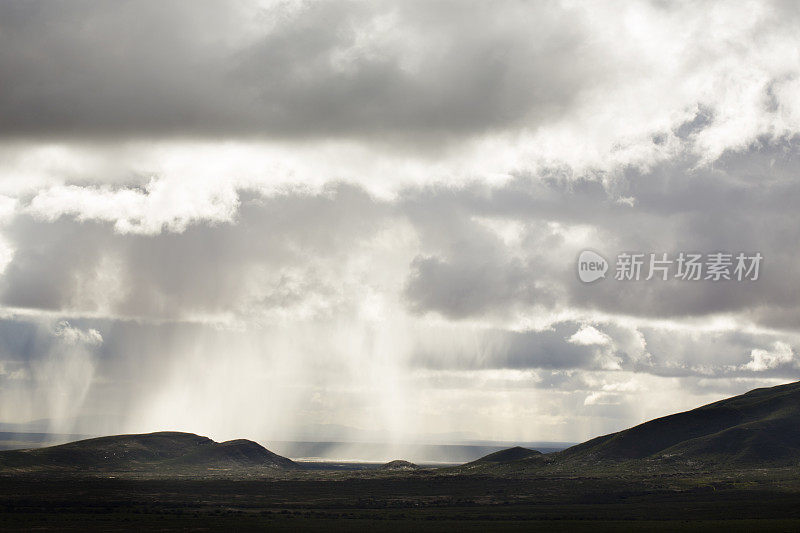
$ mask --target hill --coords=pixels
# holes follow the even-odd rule
[[[403,471],[418,470],[421,468],[415,464],[408,461],[402,460],[393,460],[378,467],[379,470],[396,471]]]
[[[615,461],[652,458],[668,459],[673,458],[719,463],[756,464],[791,464],[800,461],[800,381],[790,384],[760,389],[684,412],[656,419],[623,431],[599,437],[560,452],[560,460]]]
[[[541,452],[517,446],[509,449],[501,450],[485,456],[469,464],[496,463],[506,463],[543,455]]]
[[[289,469],[297,467],[296,463],[289,459],[271,452],[256,442],[244,439],[238,439],[215,444],[211,446],[201,446],[190,453],[181,456],[173,460],[173,464],[198,465],[206,465],[221,468],[233,466],[240,467],[250,467],[265,466]]]
[[[173,432],[159,432],[155,433],[110,436],[83,440],[45,448],[5,451],[0,452],[0,470],[28,471],[47,470],[114,471],[168,471],[176,473],[210,469],[240,469],[247,468],[288,469],[297,467],[294,462],[271,452],[257,443],[247,440],[235,440],[219,443],[208,438],[189,433]]]
[[[471,470],[499,469],[507,471],[547,468],[563,470],[593,466],[612,467],[624,464],[628,468],[633,468],[632,462],[645,462],[649,465],[715,465],[725,467],[748,466],[788,466],[800,464],[800,381],[790,384],[758,389],[688,411],[659,418],[620,432],[598,437],[560,452],[544,454],[518,447],[496,452],[464,466]]]

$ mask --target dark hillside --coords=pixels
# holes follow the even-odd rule
[[[292,461],[271,452],[253,441],[237,440],[218,443],[208,438],[189,433],[173,432],[160,432],[156,433],[110,436],[83,440],[57,446],[27,450],[0,451],[0,470],[30,470],[53,469],[83,471],[143,471],[170,468],[241,468],[254,466],[276,468],[292,468],[296,466]]]
[[[659,418],[620,432],[596,438],[558,453],[561,459],[614,460],[641,459],[652,457],[677,456],[722,462],[757,462],[784,463],[800,460],[800,382],[770,388],[756,389],[745,394],[703,406],[693,410]]]

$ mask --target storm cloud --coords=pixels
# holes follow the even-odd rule
[[[754,387],[797,379],[800,374],[800,227],[797,223],[800,157],[800,16],[796,5],[779,1],[737,6],[634,2],[610,6],[547,2],[46,2],[4,1],[0,11],[0,415],[7,423],[46,418],[54,429],[92,432],[185,429],[218,437],[291,438],[325,423],[370,429],[389,439],[415,438],[415,432],[466,431],[485,439],[578,440]],[[622,252],[676,253],[761,253],[763,260],[758,281],[615,280],[615,259]],[[590,248],[611,262],[606,278],[586,285],[577,278],[576,258]],[[265,405],[258,422],[233,416],[255,405]]]
[[[411,132],[428,136],[472,134],[553,117],[586,87],[586,74],[603,74],[587,47],[580,15],[550,4],[528,7],[511,1],[501,5],[411,2],[401,4],[356,2],[253,6],[223,2],[85,2],[52,4],[26,1],[5,3],[2,8],[0,68],[8,79],[0,103],[3,135],[237,135],[287,136],[366,135]]]

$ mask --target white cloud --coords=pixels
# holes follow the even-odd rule
[[[760,372],[776,368],[783,365],[796,364],[794,351],[789,344],[781,341],[776,341],[773,345],[770,351],[762,349],[753,349],[750,354],[751,360],[740,368],[757,372]]]
[[[593,392],[586,396],[583,404],[584,406],[603,405],[618,405],[620,402],[620,397],[619,395],[607,392]]]
[[[157,234],[163,230],[182,232],[189,224],[201,222],[210,223],[231,221],[238,206],[238,193],[232,185],[223,181],[218,183],[170,180],[152,178],[142,189],[97,187],[83,187],[72,185],[55,186],[40,192],[32,199],[26,211],[39,218],[53,221],[64,215],[74,216],[78,220],[95,220],[112,222],[116,231],[122,233]]]
[[[583,325],[578,331],[569,338],[569,342],[581,345],[598,345],[605,346],[613,343],[611,338],[594,327],[590,325]]]
[[[65,344],[73,346],[81,345],[88,346],[97,346],[103,343],[103,339],[100,333],[95,329],[90,328],[85,330],[73,327],[66,321],[61,321],[54,328],[54,335],[62,340]]]

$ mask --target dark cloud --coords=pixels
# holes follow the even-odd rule
[[[522,305],[535,305],[544,302],[552,304],[552,297],[543,289],[537,289],[535,280],[530,277],[530,267],[519,261],[511,259],[508,263],[497,265],[495,257],[489,256],[471,261],[463,259],[457,263],[447,262],[439,258],[419,256],[412,261],[410,278],[406,290],[406,295],[410,301],[412,309],[418,312],[434,310],[448,317],[457,318],[480,315],[490,312],[502,311],[510,300]]]
[[[800,240],[797,119],[796,4],[773,2],[750,14],[725,4],[708,11],[689,4],[564,5],[554,2],[278,2],[270,4],[212,1],[12,0],[0,3],[0,146],[8,179],[0,190],[0,418],[47,416],[60,421],[105,410],[114,416],[111,426],[89,425],[94,433],[175,428],[176,420],[241,437],[243,431],[288,435],[298,419],[354,424],[484,424],[520,437],[523,418],[535,429],[580,426],[582,432],[606,432],[667,409],[798,377],[800,345]],[[621,252],[760,252],[764,258],[758,282],[615,282],[613,259]],[[576,256],[588,247],[612,260],[609,279],[583,285],[576,276]],[[258,419],[230,416],[258,404],[266,412]]]
[[[791,243],[800,240],[794,212],[800,189],[792,170],[800,157],[800,142],[780,139],[773,143],[758,143],[709,167],[687,157],[609,179],[571,176],[564,170],[521,176],[504,185],[465,184],[460,186],[408,188],[394,200],[378,200],[356,185],[333,184],[317,194],[298,190],[264,196],[242,190],[235,220],[210,223],[195,221],[183,231],[164,231],[155,235],[119,234],[111,222],[79,221],[67,215],[50,222],[20,215],[5,232],[15,251],[2,279],[2,302],[20,308],[97,311],[108,298],[114,313],[137,316],[181,317],[185,313],[245,312],[243,306],[280,306],[302,302],[308,294],[358,300],[343,293],[346,265],[364,258],[377,263],[387,258],[375,240],[386,229],[410,226],[415,238],[396,250],[398,278],[394,280],[410,309],[417,314],[436,313],[452,319],[520,316],[535,310],[580,309],[618,315],[680,319],[727,312],[764,326],[795,330],[800,313],[800,262]],[[758,281],[728,282],[643,281],[623,282],[613,280],[615,255],[624,251],[655,252],[760,252],[764,257]],[[589,285],[581,283],[574,272],[577,255],[585,247],[602,252],[612,263],[608,279]],[[631,198],[634,205],[618,201],[619,197]],[[98,289],[103,283],[115,290]]]
[[[800,284],[800,262],[793,247],[786,244],[800,239],[793,208],[800,196],[800,184],[793,169],[800,158],[800,142],[795,138],[761,141],[738,152],[726,154],[716,165],[705,165],[689,155],[659,164],[645,171],[633,169],[614,179],[576,178],[562,171],[535,176],[521,176],[503,186],[470,185],[462,188],[431,188],[409,192],[403,205],[419,231],[428,255],[420,256],[413,264],[406,292],[415,311],[436,311],[451,317],[481,316],[490,309],[517,309],[539,303],[546,307],[562,304],[625,315],[676,318],[733,312],[765,325],[783,328],[797,322]],[[757,282],[706,282],[660,281],[618,282],[614,280],[614,260],[620,252],[669,253],[673,258],[681,251],[707,254],[719,251],[761,253],[764,258]],[[574,272],[578,251],[587,248],[598,250],[612,262],[608,279],[589,285],[580,283]],[[475,221],[475,217],[501,222],[516,221],[522,226],[520,241],[513,247],[506,246],[500,237]],[[574,243],[565,241],[563,229],[573,227],[589,232]],[[616,200],[630,197],[635,205]]]
[[[248,306],[264,307],[300,304],[317,292],[338,291],[336,273],[359,248],[384,226],[390,214],[387,208],[356,187],[331,184],[321,193],[292,192],[267,198],[244,192],[236,222],[213,224],[194,224],[181,233],[164,232],[154,236],[116,233],[110,222],[78,221],[66,216],[49,223],[25,215],[20,217],[8,228],[7,236],[15,242],[14,257],[6,268],[0,288],[0,297],[6,306],[57,311],[94,312],[102,310],[113,315],[178,319],[192,313],[241,313]],[[299,282],[287,285],[287,276]]]
[[[668,378],[729,379],[744,381],[759,379],[797,379],[800,375],[800,361],[788,352],[797,353],[799,339],[796,335],[788,337],[773,333],[746,333],[733,330],[695,330],[691,328],[636,326],[611,320],[603,322],[560,321],[543,330],[513,331],[490,329],[471,334],[475,341],[465,344],[453,343],[444,348],[439,342],[427,343],[423,340],[416,349],[412,363],[418,367],[442,370],[490,370],[503,369],[544,371],[538,373],[537,387],[556,387],[562,390],[585,389],[592,388],[585,380],[585,371],[626,371]]]
[[[300,136],[424,135],[428,142],[452,135],[472,134],[552,118],[586,87],[586,78],[601,76],[603,71],[584,48],[580,19],[551,4],[498,4],[438,2],[408,2],[398,5],[358,2],[274,6],[260,11],[227,2],[112,2],[101,0],[58,3],[36,1],[5,1],[0,8],[0,68],[5,82],[0,97],[2,136],[145,136],[154,135],[221,136],[231,135]]]
[[[599,370],[603,368],[602,355],[609,349],[613,352],[617,352],[617,347],[595,344],[581,344],[570,339],[581,329],[582,325],[574,320],[554,323],[551,328],[537,331],[508,331],[493,329],[484,331],[479,334],[474,346],[470,345],[469,349],[457,349],[444,350],[438,345],[428,346],[423,342],[416,350],[413,362],[417,366],[439,369],[466,369],[470,370],[493,369]]]
[[[13,259],[4,272],[2,283],[2,301],[7,306],[45,310],[59,310],[77,306],[84,306],[88,303],[83,298],[84,285],[97,276],[97,267],[106,250],[112,245],[112,233],[97,224],[83,224],[73,221],[63,220],[55,224],[41,224],[24,219],[8,234],[15,239],[20,239],[20,245],[16,248]]]

